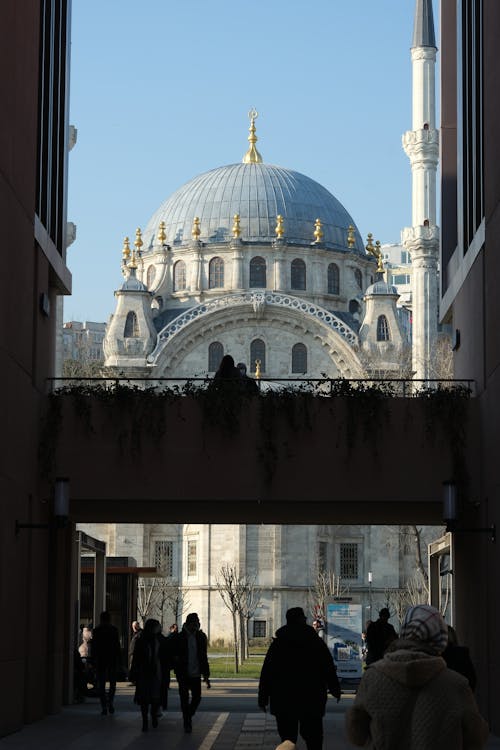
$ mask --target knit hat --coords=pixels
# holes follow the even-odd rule
[[[438,654],[442,653],[446,647],[448,638],[447,627],[439,611],[434,607],[427,605],[417,605],[410,608],[407,612],[401,628],[400,637],[403,639],[407,639],[420,642],[430,648]]]

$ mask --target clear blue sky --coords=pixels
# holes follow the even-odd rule
[[[399,242],[401,229],[411,223],[411,175],[409,162],[401,147],[401,135],[411,127],[411,71],[410,54],[415,0],[253,0],[73,0],[71,69],[70,120],[78,130],[78,143],[69,156],[69,220],[77,224],[77,240],[68,250],[68,264],[73,275],[73,296],[65,299],[64,319],[106,321],[114,309],[114,291],[122,282],[120,263],[123,237],[145,227],[151,215],[173,191],[198,174],[221,165],[239,162],[247,149],[248,111],[253,105],[259,112],[257,124],[258,147],[265,161],[302,172],[331,190],[353,217],[364,237],[370,231],[382,242]],[[434,6],[437,25],[438,0]]]

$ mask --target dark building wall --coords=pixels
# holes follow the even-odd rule
[[[0,221],[2,228],[2,253],[0,309],[3,324],[0,329],[0,392],[3,435],[0,457],[0,494],[2,501],[2,523],[0,529],[0,667],[4,687],[0,709],[0,735],[16,730],[24,723],[39,718],[60,705],[61,686],[65,684],[60,665],[68,661],[67,648],[61,636],[67,625],[66,578],[61,560],[67,535],[50,536],[48,529],[22,530],[16,535],[14,521],[44,523],[48,521],[50,509],[50,484],[39,479],[38,459],[39,417],[47,376],[53,374],[56,290],[68,289],[70,278],[64,263],[65,252],[61,236],[58,245],[43,240],[44,230],[41,222],[38,235],[35,231],[39,142],[40,21],[49,6],[67,6],[66,0],[22,0],[3,0],[0,9],[0,98],[2,105],[0,124]],[[42,313],[41,294],[54,303]],[[56,199],[61,203],[63,219],[65,184]],[[61,149],[66,150],[65,135],[60,133]]]
[[[498,95],[500,80],[500,63],[497,39],[500,26],[500,4],[495,0],[467,0],[468,10],[483,11],[482,27],[476,38],[483,44],[483,81],[475,87],[475,92],[483,95],[483,108],[484,241],[459,248],[455,270],[456,289],[445,311],[451,319],[453,327],[460,330],[460,346],[455,355],[455,373],[457,377],[472,377],[476,380],[480,418],[479,446],[481,454],[475,485],[479,491],[469,490],[462,499],[462,526],[485,528],[500,521],[500,482],[498,478],[498,446],[500,435],[500,337],[499,333],[500,299],[498,288],[500,273],[500,177],[499,163],[500,101]],[[470,648],[478,669],[478,699],[482,712],[489,720],[495,734],[500,734],[498,671],[500,664],[500,651],[497,628],[500,615],[496,582],[500,573],[499,543],[493,544],[485,533],[457,534],[454,573],[458,635]],[[458,241],[464,230],[461,213],[453,208],[454,196],[453,175],[460,177],[461,150],[456,148],[455,127],[460,132],[462,111],[453,104],[463,96],[462,78],[456,61],[457,41],[456,0],[442,0],[441,39],[443,107],[442,152],[443,266],[449,258],[449,251],[454,251],[449,240],[455,236]],[[466,262],[472,249],[477,253],[472,264]]]

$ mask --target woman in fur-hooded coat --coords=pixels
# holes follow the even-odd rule
[[[441,656],[447,642],[447,627],[437,609],[427,605],[416,605],[407,612],[401,631],[401,638],[391,645],[383,658],[368,668],[363,676],[353,706],[346,715],[347,736],[354,745],[381,750],[481,750],[488,738],[488,726],[479,713],[475,700],[466,678],[448,668]]]

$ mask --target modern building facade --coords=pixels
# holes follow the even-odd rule
[[[56,324],[57,296],[71,292],[71,276],[66,266],[66,200],[67,184],[70,3],[65,0],[6,0],[1,7],[0,39],[2,130],[0,141],[0,213],[9,260],[3,264],[2,320],[15,321],[15,325],[4,325],[0,334],[1,411],[4,437],[0,461],[2,512],[0,556],[0,666],[5,684],[0,712],[0,736],[59,708],[65,688],[60,678],[62,665],[69,663],[70,608],[67,596],[68,570],[63,563],[68,540],[46,526],[53,514],[53,486],[39,471],[40,410],[46,398],[47,378],[55,374]],[[41,528],[24,528],[29,524],[41,524]]]
[[[481,462],[458,498],[460,528],[487,528],[498,523],[500,500],[497,466],[497,449],[500,419],[500,339],[498,332],[499,299],[497,288],[500,271],[500,178],[499,161],[500,103],[498,97],[500,65],[497,49],[497,31],[500,26],[500,5],[494,0],[441,0],[442,177],[441,190],[442,239],[441,244],[441,319],[449,324],[453,330],[455,375],[474,377],[481,418]],[[479,661],[478,695],[481,705],[490,716],[494,732],[500,735],[500,721],[496,707],[498,700],[497,674],[500,663],[500,650],[496,634],[499,617],[497,587],[500,564],[498,545],[491,542],[491,532],[454,534],[455,554],[454,576],[462,582],[456,593],[456,608],[460,623],[459,637],[474,649]]]

